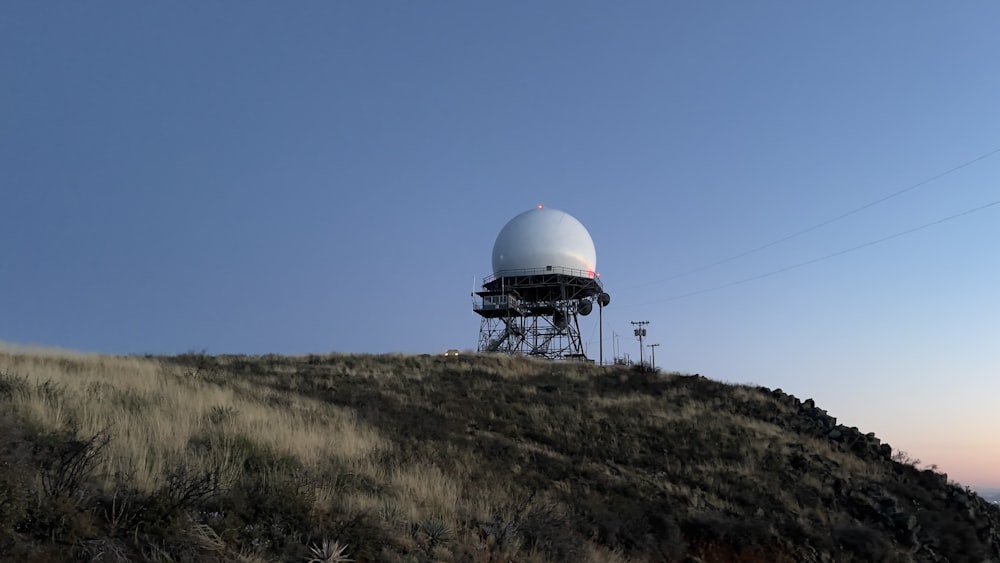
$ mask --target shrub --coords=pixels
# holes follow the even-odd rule
[[[79,497],[85,483],[91,479],[98,458],[107,447],[111,440],[110,434],[104,431],[78,439],[75,429],[39,436],[35,443],[34,457],[39,461],[42,492],[49,499],[60,497]]]

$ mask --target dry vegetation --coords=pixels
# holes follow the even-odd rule
[[[951,506],[962,491],[938,475],[875,455],[864,446],[830,439],[793,399],[762,388],[726,385],[703,378],[496,356],[429,357],[402,356],[214,357],[196,353],[168,358],[106,357],[0,349],[0,559],[7,561],[547,561],[681,561],[690,556],[706,561],[836,561],[989,560],[1000,557],[991,541],[995,522]]]

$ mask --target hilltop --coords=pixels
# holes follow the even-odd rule
[[[83,357],[0,350],[0,561],[385,561],[389,562],[614,561],[1000,561],[1000,510],[934,470],[916,467],[874,434],[843,425],[813,402],[761,387],[725,384],[704,377],[491,355],[447,357],[387,355],[261,356]]]

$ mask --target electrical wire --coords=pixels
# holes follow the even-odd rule
[[[836,216],[751,249],[731,256],[727,258],[678,273],[668,277],[621,289],[625,291],[663,283],[684,277],[716,267],[753,254],[816,230],[899,196],[951,174],[994,155],[1000,153],[1000,147],[911,185]]]
[[[679,300],[702,294],[716,291],[769,277],[840,256],[885,242],[935,226],[1000,204],[1000,200],[996,200],[989,203],[970,209],[896,233],[842,250],[768,272],[729,282],[724,284],[648,302],[633,305],[625,304],[618,308],[623,308],[661,303]]]

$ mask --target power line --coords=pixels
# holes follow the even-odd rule
[[[939,179],[969,166],[996,154],[1000,153],[1000,147],[909,186],[836,216],[751,249],[731,256],[727,258],[675,274],[668,277],[629,287],[624,289],[634,289],[662,283],[690,275],[722,265],[758,252],[816,230],[820,228],[841,220]]]
[[[965,216],[1000,204],[1000,199],[995,201],[899,232],[874,240],[829,254],[775,270],[700,290],[677,295],[636,305],[624,305],[619,308],[623,308],[631,306],[646,305],[674,301],[739,285],[769,277],[869,247]]]

